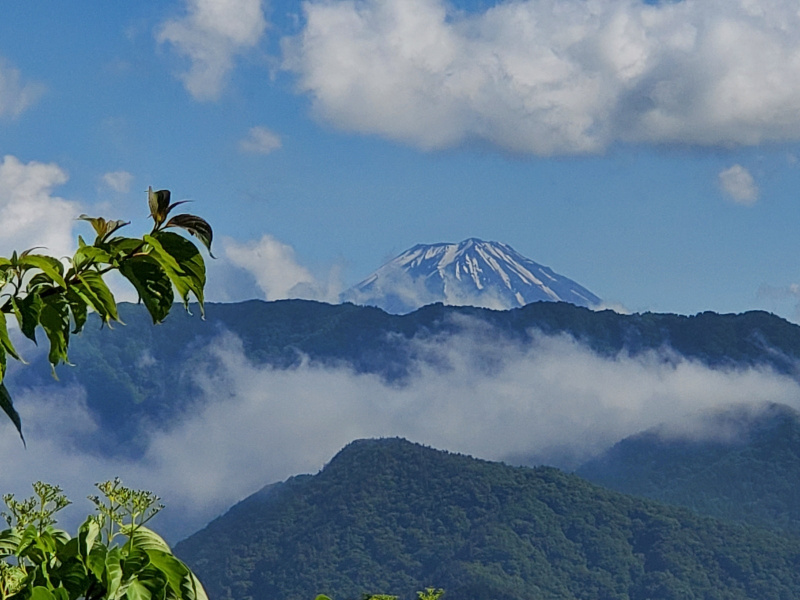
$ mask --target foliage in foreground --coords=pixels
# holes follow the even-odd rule
[[[148,205],[154,224],[150,233],[138,238],[120,236],[116,233],[129,223],[84,215],[78,218],[90,222],[96,234],[93,244],[87,244],[82,237],[78,237],[78,248],[73,256],[61,259],[27,250],[18,255],[15,251],[10,258],[0,257],[0,387],[0,406],[22,436],[21,420],[3,380],[8,356],[22,361],[9,336],[6,315],[13,314],[24,336],[35,342],[37,328],[43,329],[49,341],[48,359],[55,375],[55,367],[68,361],[68,348],[71,334],[79,333],[86,323],[89,311],[97,312],[104,324],[119,320],[117,303],[104,278],[109,272],[118,272],[133,285],[155,324],[164,320],[172,308],[175,289],[187,308],[191,294],[199,303],[202,312],[206,277],[203,258],[194,243],[167,229],[180,228],[197,237],[210,251],[212,231],[208,223],[200,217],[188,214],[168,215],[182,202],[170,203],[170,191],[148,189]]]
[[[11,528],[0,532],[0,600],[171,600],[208,600],[201,583],[186,565],[174,556],[164,540],[144,525],[162,508],[158,498],[149,492],[129,489],[114,479],[97,485],[102,495],[90,497],[96,507],[96,514],[90,515],[79,528],[76,536],[72,537],[65,531],[55,528],[55,514],[70,503],[58,487],[39,482],[33,485],[35,495],[25,500],[16,500],[13,495],[3,496],[9,512],[3,514]]]

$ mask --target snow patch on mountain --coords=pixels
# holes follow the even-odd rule
[[[360,283],[343,293],[340,299],[358,304],[377,306],[390,313],[405,314],[428,304],[440,302],[446,305],[468,305],[503,310],[519,307],[534,301],[562,301],[589,307],[601,304],[601,299],[575,282],[525,257],[506,244],[471,238],[459,243],[420,244],[406,251],[384,265]]]

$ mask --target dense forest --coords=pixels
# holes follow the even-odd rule
[[[728,433],[724,437],[698,439],[670,436],[658,429],[644,432],[621,441],[601,456],[580,467],[576,473],[590,480],[620,491],[692,508],[700,513],[800,535],[800,413],[786,406],[772,405],[756,412],[750,407],[736,407],[706,417],[717,429]]]
[[[201,577],[213,597],[223,600],[309,599],[321,591],[339,600],[359,598],[365,593],[393,592],[412,599],[414,591],[432,585],[445,588],[450,598],[475,600],[608,599],[740,599],[797,598],[800,594],[800,539],[784,537],[758,529],[702,517],[689,511],[609,491],[552,468],[513,467],[434,450],[397,439],[353,441],[317,475],[297,477],[262,489],[174,549]]]

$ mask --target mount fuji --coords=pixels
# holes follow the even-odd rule
[[[405,314],[428,304],[440,302],[446,305],[467,305],[502,310],[517,308],[536,301],[561,301],[587,307],[598,305],[602,300],[577,283],[525,257],[506,244],[471,238],[458,243],[419,244],[404,252],[384,265],[360,283],[342,293],[341,300],[359,304],[376,306],[392,314]]]

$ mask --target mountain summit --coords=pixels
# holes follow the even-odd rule
[[[342,294],[342,300],[360,304],[377,306],[390,313],[401,314],[413,311],[425,305],[440,302],[446,305],[468,305],[503,310],[520,307],[535,301],[562,301],[587,307],[599,304],[601,299],[575,282],[525,257],[506,244],[471,238],[460,243],[418,244],[385,264],[363,281]]]

